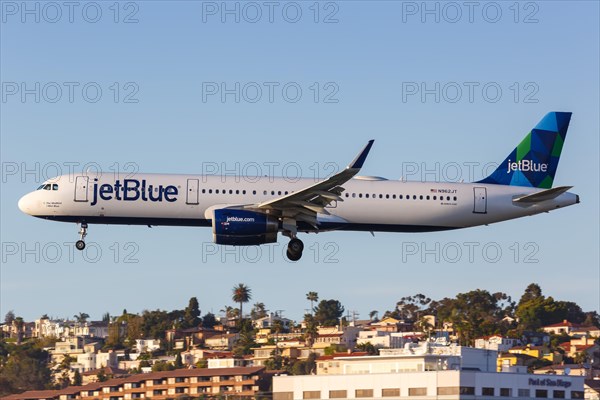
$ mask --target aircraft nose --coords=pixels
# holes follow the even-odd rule
[[[27,194],[20,198],[18,202],[18,207],[22,212],[26,214],[31,215],[31,198],[30,194]]]

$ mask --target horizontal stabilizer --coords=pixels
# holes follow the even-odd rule
[[[517,197],[513,198],[513,202],[518,203],[533,203],[540,202],[553,199],[566,192],[573,187],[571,186],[562,186],[558,187],[531,194]]]

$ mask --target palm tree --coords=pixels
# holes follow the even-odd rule
[[[75,315],[74,316],[74,317],[78,323],[85,323],[88,318],[89,318],[89,314],[80,312],[79,314]]]
[[[16,329],[17,333],[17,344],[20,345],[22,341],[23,336],[23,332],[25,325],[25,323],[22,317],[17,317],[13,320],[13,324]]]
[[[237,284],[239,285],[233,287],[232,292],[233,292],[232,297],[233,301],[240,304],[239,311],[239,316],[240,328],[243,315],[242,310],[243,303],[248,303],[251,298],[251,289],[245,285],[241,283]]]
[[[313,306],[314,302],[318,301],[318,293],[316,292],[311,291],[306,294],[306,299],[310,301],[311,305],[311,312],[315,313],[314,312],[314,308]]]

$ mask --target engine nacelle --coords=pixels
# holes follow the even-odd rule
[[[278,219],[264,214],[246,210],[234,209],[226,209],[215,209],[213,212],[213,241],[218,244],[227,245],[258,245],[276,242],[279,225]]]

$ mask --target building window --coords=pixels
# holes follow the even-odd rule
[[[303,399],[320,399],[321,396],[320,391],[304,391],[303,394]]]
[[[500,396],[503,397],[511,397],[511,389],[509,388],[501,388],[500,391]]]
[[[482,396],[494,396],[494,388],[492,387],[483,387],[482,390]]]
[[[356,389],[355,392],[355,397],[358,398],[368,398],[373,397],[373,389]]]
[[[330,390],[329,393],[329,397],[330,399],[335,398],[347,398],[347,391],[345,390]]]
[[[584,397],[584,392],[582,391],[571,391],[571,399],[583,399]]]
[[[440,395],[458,395],[459,393],[459,387],[438,387],[437,390],[437,394]]]
[[[293,400],[293,392],[276,392],[274,393],[273,394],[273,400]]]
[[[409,388],[409,396],[426,396],[427,394],[427,388],[423,387],[419,387],[421,388]]]
[[[460,389],[460,394],[465,395],[475,395],[475,387],[471,387],[461,386]]]
[[[536,389],[535,393],[535,397],[538,398],[547,398],[548,396],[548,391],[543,389]]]
[[[385,388],[383,389],[382,390],[382,397],[399,397],[400,395],[400,389],[398,388]]]
[[[565,398],[565,391],[563,390],[554,390],[553,393],[553,398],[561,398],[561,399]]]
[[[518,397],[529,397],[530,395],[530,390],[528,389],[518,389]]]

